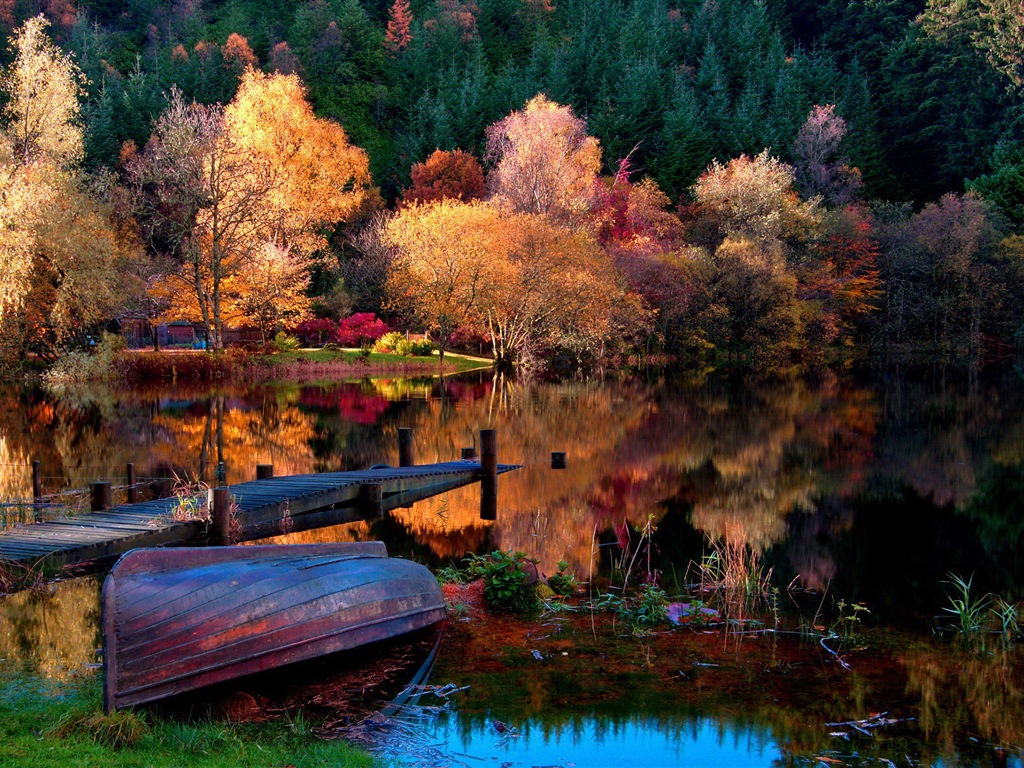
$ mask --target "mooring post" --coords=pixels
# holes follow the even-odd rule
[[[130,505],[136,503],[137,499],[137,493],[134,463],[126,463],[127,489],[127,501]]]
[[[412,428],[398,428],[399,458],[399,467],[410,467],[415,465],[413,449],[413,432]]]
[[[95,512],[113,508],[112,490],[112,486],[110,482],[104,481],[92,482],[90,486],[91,492],[91,510]]]
[[[33,497],[34,501],[39,502],[42,496],[42,488],[41,465],[39,460],[33,460],[31,464],[32,470],[32,477]]]
[[[256,480],[272,479],[274,476],[274,468],[272,464],[258,464],[256,467]]]
[[[551,468],[555,470],[565,470],[567,465],[566,453],[556,451],[551,453]]]
[[[211,542],[216,545],[229,545],[231,541],[231,499],[230,488],[221,486],[213,489],[212,499],[213,505],[211,512],[212,527],[211,534]]]
[[[217,467],[215,471],[215,476],[217,481],[223,486],[226,482],[226,463],[223,461],[219,461]]]
[[[462,448],[461,456],[463,460],[468,461],[472,461],[476,459],[476,448],[472,446]]]
[[[377,518],[383,516],[383,485],[380,483],[365,483],[360,485],[358,499],[358,506],[361,512],[370,518]]]
[[[495,429],[480,430],[481,493],[480,502],[480,519],[485,520],[497,520],[497,434]]]

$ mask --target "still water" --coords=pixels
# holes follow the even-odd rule
[[[147,482],[197,475],[211,480],[218,461],[225,461],[228,483],[253,478],[256,464],[273,463],[277,475],[362,468],[397,461],[397,428],[413,427],[417,462],[450,461],[486,427],[499,430],[499,460],[524,466],[499,481],[499,520],[480,521],[477,490],[465,489],[397,511],[385,520],[293,535],[291,541],[380,538],[392,552],[438,566],[490,549],[525,550],[547,574],[563,559],[582,580],[608,575],[618,543],[651,526],[651,564],[668,584],[686,582],[688,566],[715,540],[759,552],[794,616],[832,610],[838,599],[865,604],[864,631],[900,641],[862,656],[863,668],[845,671],[797,639],[762,659],[748,645],[680,652],[687,686],[669,687],[644,675],[641,647],[601,673],[553,658],[543,672],[514,657],[496,674],[474,676],[464,648],[448,642],[436,673],[471,688],[422,729],[428,743],[454,765],[717,765],[880,764],[1019,764],[1024,737],[1024,681],[1018,652],[979,655],[953,650],[951,640],[933,636],[948,602],[950,574],[973,578],[976,590],[1021,600],[1024,560],[1019,555],[1024,518],[1024,380],[1018,368],[989,371],[891,370],[754,381],[685,377],[523,383],[473,373],[456,378],[122,392],[97,388],[54,396],[34,390],[0,388],[0,500],[31,496],[30,460],[39,459],[49,489],[82,488],[100,477],[122,483],[126,462]],[[47,592],[18,594],[0,602],[0,660],[56,680],[96,663],[98,580],[65,581]],[[891,736],[832,737],[823,723],[864,718],[891,707],[899,709],[901,724],[887,729]],[[551,471],[548,457],[553,450],[568,452],[569,470]],[[610,675],[617,680],[599,701],[577,692],[601,687]],[[513,737],[495,730],[495,721],[514,723]]]

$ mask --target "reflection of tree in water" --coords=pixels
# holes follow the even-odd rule
[[[0,598],[0,657],[8,666],[36,673],[50,680],[63,681],[83,672],[86,665],[98,662],[96,649],[100,647],[99,621],[100,580],[90,578],[80,578],[51,584],[39,589],[26,590]]]
[[[949,753],[956,747],[964,748],[967,736],[999,745],[1019,747],[1024,740],[1024,649],[1016,648],[989,653],[966,651],[955,653],[930,647],[920,647],[908,651],[900,658],[908,674],[907,692],[918,699],[920,727],[930,739],[934,739]]]

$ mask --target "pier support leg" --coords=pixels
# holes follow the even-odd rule
[[[137,503],[137,493],[135,471],[134,463],[127,463],[126,466],[127,488],[127,503],[132,504]]]
[[[33,460],[31,465],[32,469],[32,476],[33,498],[35,502],[40,502],[42,495],[42,482],[40,461],[36,460]]]
[[[258,464],[256,467],[256,480],[270,479],[274,477],[274,468],[272,464]]]
[[[102,511],[113,507],[112,486],[110,482],[102,481],[91,483],[90,487],[91,491],[91,511]]]
[[[412,428],[398,428],[399,458],[399,467],[410,467],[415,465],[413,449],[413,432]]]
[[[211,542],[215,545],[231,545],[231,498],[230,489],[225,486],[214,488],[212,493],[213,503],[211,514]]]
[[[481,493],[480,502],[480,519],[485,520],[497,520],[497,434],[495,429],[480,430]]]
[[[383,514],[383,485],[380,483],[365,483],[360,486],[358,501],[358,507],[363,515],[368,519],[380,518]]]

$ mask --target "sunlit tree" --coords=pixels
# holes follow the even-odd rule
[[[228,281],[225,290],[228,300],[234,304],[240,316],[258,328],[264,344],[285,324],[295,324],[309,317],[311,303],[306,294],[308,283],[308,264],[285,249],[272,243],[266,243],[262,249],[251,255],[244,268]]]
[[[411,171],[412,184],[403,195],[403,202],[427,203],[447,198],[467,202],[477,199],[482,199],[488,194],[482,168],[476,158],[462,150],[447,151],[435,150],[424,162],[413,165]]]
[[[173,253],[183,265],[176,278],[189,286],[213,348],[222,348],[226,308],[224,284],[264,256],[268,242],[302,260],[326,244],[325,230],[355,214],[366,199],[370,180],[366,153],[348,143],[344,130],[335,123],[315,118],[296,75],[266,75],[247,69],[235,98],[225,109],[188,104],[177,94],[157,123],[154,137],[131,170],[142,223],[152,248]]]
[[[601,151],[597,140],[587,134],[585,122],[576,116],[570,107],[559,105],[541,94],[529,101],[521,111],[515,111],[487,129],[487,160],[493,164],[489,179],[491,190],[496,197],[520,212],[545,214],[568,219],[589,209],[601,161]]]

